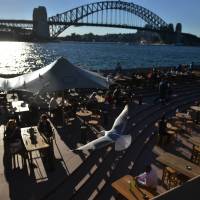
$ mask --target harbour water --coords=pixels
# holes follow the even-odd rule
[[[69,42],[36,43],[14,42],[0,42],[0,74],[11,74],[26,73],[42,67],[50,63],[60,56],[63,56],[76,65],[90,69],[110,69],[115,68],[117,62],[120,62],[123,68],[131,68],[159,66],[176,66],[180,64],[189,64],[192,62],[200,64],[200,47],[172,46],[174,45],[137,45],[122,43],[91,43]]]

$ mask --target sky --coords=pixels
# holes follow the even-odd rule
[[[176,25],[178,22],[182,23],[183,32],[190,33],[194,34],[200,37],[200,0],[125,0],[142,6],[150,10],[159,16],[163,19],[168,23],[172,23]],[[49,17],[76,7],[85,4],[100,1],[102,0],[40,0],[0,0],[0,19],[32,19],[32,14],[33,8],[40,6],[45,6]],[[74,32],[81,34],[87,33],[91,32],[95,34],[101,34],[99,35],[110,33],[128,33],[135,32],[132,30],[119,29],[96,27],[71,27],[64,33],[68,35]]]

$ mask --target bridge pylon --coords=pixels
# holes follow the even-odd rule
[[[41,6],[37,7],[39,8],[34,8],[33,13],[33,33],[34,37],[38,38],[39,39],[48,39],[50,37],[48,21],[47,20],[47,12],[45,7]]]

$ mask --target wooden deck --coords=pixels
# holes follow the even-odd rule
[[[11,158],[6,156],[4,151],[3,136],[4,126],[0,126],[0,199],[12,199],[16,200],[39,199],[104,199],[116,199],[116,192],[111,188],[111,183],[121,177],[127,174],[137,175],[144,170],[145,164],[153,162],[157,154],[161,154],[163,150],[155,146],[156,142],[155,132],[156,130],[154,124],[162,115],[164,111],[168,116],[173,115],[178,106],[180,111],[192,105],[195,101],[200,99],[200,92],[199,85],[195,81],[194,84],[188,84],[183,90],[182,86],[176,88],[173,99],[165,105],[158,104],[154,105],[153,101],[155,93],[151,94],[145,93],[146,96],[142,105],[134,105],[132,118],[133,120],[130,127],[130,131],[133,136],[133,142],[130,148],[125,151],[119,152],[114,152],[112,146],[97,152],[82,152],[70,151],[80,145],[80,130],[76,127],[63,129],[58,127],[55,135],[56,139],[54,143],[54,151],[56,159],[56,166],[55,171],[49,171],[48,167],[45,162],[40,156],[39,152],[33,153],[33,159],[36,166],[34,169],[30,169],[28,163],[22,169],[20,156],[18,156],[19,163],[18,167],[14,171],[12,168]],[[184,145],[177,143],[176,152],[181,153],[184,157],[190,156],[192,145],[182,137],[180,139]],[[110,124],[111,124],[122,108],[114,111],[110,117]],[[91,140],[99,136],[91,132],[90,136],[87,140]],[[160,166],[152,165],[157,169],[160,178],[162,173]],[[159,185],[158,192],[160,193],[166,190]]]

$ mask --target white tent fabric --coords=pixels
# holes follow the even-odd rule
[[[61,57],[49,65],[45,67],[27,74],[21,75],[17,77],[6,79],[0,79],[0,88],[5,88],[6,90],[11,89],[23,89],[28,90],[32,92],[45,91],[55,91],[67,89],[78,88],[102,88],[100,89],[108,88],[109,86],[107,79],[103,77],[96,73],[77,67],[73,65],[66,59]]]

